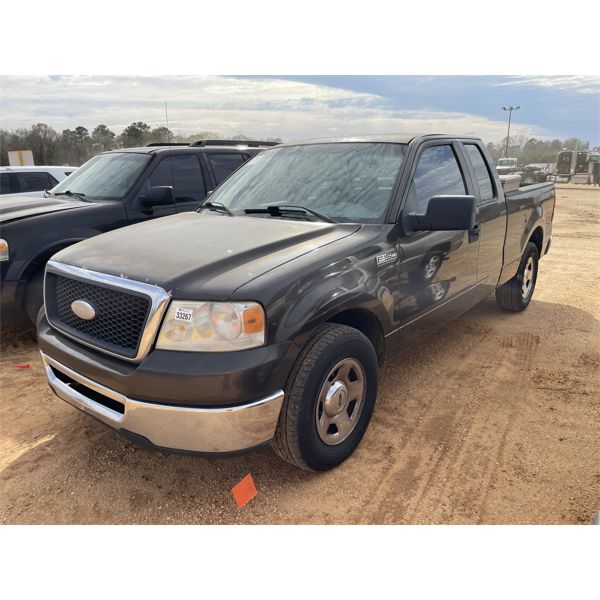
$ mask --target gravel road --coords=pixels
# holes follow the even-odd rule
[[[541,263],[537,289],[529,309],[521,314],[502,313],[492,297],[412,350],[384,365],[378,402],[370,428],[354,456],[336,470],[323,474],[302,473],[281,461],[268,448],[243,456],[225,459],[193,458],[148,451],[132,444],[56,398],[47,387],[35,343],[25,334],[3,334],[0,364],[0,523],[590,523],[600,504],[600,190],[585,186],[559,186],[553,248]],[[259,494],[239,510],[230,489],[250,472]],[[14,365],[26,363],[32,368],[20,369]]]

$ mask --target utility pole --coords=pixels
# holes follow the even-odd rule
[[[509,157],[508,156],[508,150],[509,142],[510,130],[512,111],[520,110],[520,106],[509,106],[507,107],[502,107],[503,110],[509,112],[508,128],[507,135],[505,151],[505,158]]]

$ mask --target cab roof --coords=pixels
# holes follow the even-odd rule
[[[472,139],[479,140],[479,137],[467,135],[445,134],[409,133],[392,133],[388,134],[369,134],[363,135],[345,136],[294,141],[280,144],[277,146],[288,146],[309,144],[332,143],[364,142],[377,143],[388,143],[407,144],[417,138],[430,139],[442,138],[443,139]]]

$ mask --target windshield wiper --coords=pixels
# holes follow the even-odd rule
[[[204,209],[204,208],[215,211],[224,213],[232,217],[236,216],[230,209],[223,204],[219,202],[214,202],[207,201],[200,206],[198,210]]]
[[[68,191],[53,193],[54,197],[55,196],[65,195],[69,197],[74,197],[80,200],[88,202],[91,202],[91,200],[87,199],[85,194],[84,193],[74,192],[67,190]]]
[[[309,208],[299,205],[281,204],[279,205],[271,205],[264,208],[252,208],[244,209],[245,214],[262,214],[266,213],[272,216],[284,216],[284,213],[291,214],[299,214],[303,213],[312,215],[320,220],[331,223],[338,223],[335,219]]]

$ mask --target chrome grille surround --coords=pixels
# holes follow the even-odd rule
[[[132,362],[139,362],[148,355],[154,342],[164,314],[170,301],[170,294],[161,287],[154,285],[98,272],[57,262],[52,260],[47,262],[44,285],[44,303],[47,320],[51,326],[66,336],[80,343],[110,355]],[[135,356],[128,356],[120,352],[109,350],[101,344],[100,340],[96,343],[67,330],[48,313],[46,300],[47,288],[47,277],[48,273],[75,280],[88,285],[94,285],[119,292],[145,296],[149,300],[150,306],[141,333]]]

